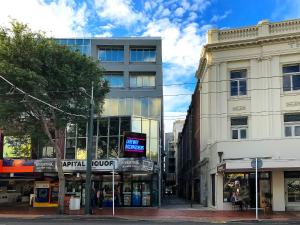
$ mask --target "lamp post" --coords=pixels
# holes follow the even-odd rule
[[[87,94],[90,98],[90,111],[88,121],[88,127],[87,154],[86,173],[85,192],[85,214],[92,214],[91,201],[91,180],[92,160],[92,142],[93,126],[94,108],[93,89],[93,83],[92,81],[91,95],[88,95],[84,89],[83,89],[86,95]]]

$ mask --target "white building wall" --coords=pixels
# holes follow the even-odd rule
[[[219,37],[211,38],[217,43],[211,42],[210,46],[216,44],[216,48],[205,52],[203,57],[207,59],[207,65],[199,76],[202,83],[200,97],[201,112],[200,131],[201,146],[200,151],[200,161],[202,162],[201,193],[207,196],[208,205],[211,206],[211,184],[210,175],[216,173],[219,162],[218,152],[223,152],[222,159],[230,159],[260,157],[270,157],[267,170],[272,172],[271,188],[273,192],[273,208],[276,212],[285,210],[284,183],[284,167],[277,169],[271,166],[278,165],[278,162],[288,162],[292,159],[300,159],[299,152],[300,138],[284,138],[283,113],[300,112],[300,92],[288,93],[282,93],[282,65],[300,62],[300,45],[291,45],[291,41],[282,39],[266,43],[237,46],[217,49],[221,44],[226,42],[239,43],[248,38],[251,43],[251,38],[246,35],[240,40],[234,36],[230,37],[231,32],[217,31]],[[230,71],[235,69],[247,69],[247,95],[239,97],[230,97]],[[230,119],[234,116],[248,116],[248,140],[231,140],[230,125]],[[230,203],[223,203],[223,177],[219,174],[216,178],[216,209],[231,209]],[[273,38],[273,33],[267,33],[266,23],[258,26],[258,32],[263,32],[263,36]],[[300,29],[295,31],[292,29],[288,32],[283,29],[282,34],[288,36],[293,32],[300,35]],[[228,39],[220,39],[220,35],[228,35]],[[246,171],[252,171],[248,162]],[[300,170],[300,163],[298,168],[293,165],[293,170]],[[270,31],[274,29],[270,24]],[[283,24],[283,27],[289,25]],[[241,163],[239,165],[246,165]]]

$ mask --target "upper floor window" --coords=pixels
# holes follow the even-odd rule
[[[115,46],[117,47],[112,46],[114,47],[100,47],[98,53],[98,59],[103,62],[124,62],[124,48]]]
[[[296,64],[294,65],[289,65],[283,66],[283,91],[293,91],[300,90],[300,64]]]
[[[244,70],[234,70],[230,72],[230,88],[231,86],[230,92],[231,96],[240,96],[247,95],[247,82],[246,78],[247,74],[247,70],[243,69]]]
[[[155,62],[156,60],[156,48],[154,47],[133,47],[131,48],[130,49],[130,62]]]
[[[155,87],[155,73],[131,73],[130,76],[130,87],[135,88],[151,87]]]
[[[246,117],[234,117],[236,118],[231,118],[231,138],[234,139],[246,139],[247,137],[248,122],[248,118]]]
[[[105,72],[104,77],[104,79],[108,81],[108,83],[109,87],[113,87],[118,88],[124,87],[124,80],[123,73],[121,72]]]
[[[294,136],[300,136],[300,113],[296,113],[298,114],[286,114],[285,113],[284,118],[285,136],[287,137]]]

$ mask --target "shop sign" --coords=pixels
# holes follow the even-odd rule
[[[153,170],[153,165],[154,165],[153,161],[148,160],[144,159],[130,159],[122,158],[124,159],[120,159],[119,164],[119,171],[141,171],[152,172]]]
[[[86,169],[86,160],[63,160],[62,162],[62,166],[64,171],[85,171]],[[113,169],[114,163],[115,165],[115,169],[117,169],[117,165],[116,161],[112,160],[92,160],[92,171],[112,171]]]
[[[56,163],[55,159],[43,159],[41,160],[35,160],[34,165],[34,171],[37,172],[52,172],[56,171]]]
[[[217,172],[221,174],[223,174],[225,172],[226,168],[226,163],[224,163],[218,166],[217,167]]]
[[[146,134],[142,133],[128,132],[124,132],[124,144],[123,148],[124,152],[124,156],[127,157],[131,158],[132,157],[138,158],[139,157],[146,157]]]
[[[49,182],[35,182],[35,188],[49,188],[50,186]]]

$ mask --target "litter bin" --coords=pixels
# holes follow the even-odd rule
[[[69,205],[69,209],[72,210],[80,210],[80,197],[71,197],[70,200]]]

